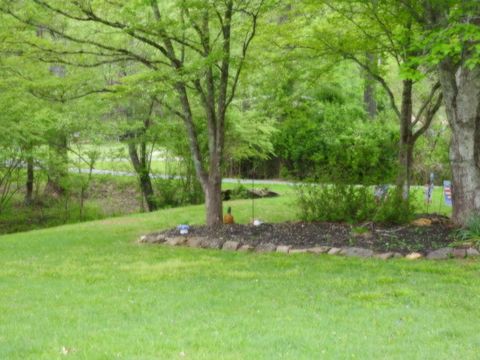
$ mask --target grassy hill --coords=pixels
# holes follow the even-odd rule
[[[22,233],[0,237],[0,359],[219,359],[290,359],[335,358],[386,359],[476,359],[480,345],[480,325],[477,314],[480,303],[480,262],[451,260],[443,262],[395,260],[386,262],[327,256],[229,253],[218,251],[139,245],[136,240],[140,234],[177,225],[182,222],[199,223],[203,222],[203,206],[194,206]],[[283,221],[295,218],[291,196],[256,201],[256,213],[266,221]],[[230,202],[238,222],[249,221],[251,201]]]

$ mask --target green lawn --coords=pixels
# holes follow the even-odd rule
[[[185,222],[202,223],[204,207],[196,206],[60,227],[0,237],[0,359],[247,359],[477,359],[480,346],[480,323],[478,319],[480,303],[480,262],[451,260],[441,262],[396,260],[387,262],[303,254],[295,255],[226,253],[217,251],[138,245],[135,241],[140,234]],[[295,218],[290,197],[256,201],[258,215],[268,221],[282,221]],[[232,203],[237,221],[246,222],[250,215],[250,201],[237,201]],[[64,346],[69,354],[61,354]]]

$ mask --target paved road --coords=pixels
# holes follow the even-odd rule
[[[132,172],[123,171],[105,170],[97,169],[93,169],[92,173],[100,175],[125,176],[134,177],[138,175]],[[255,184],[261,184],[270,185],[274,184],[289,185],[293,185],[297,183],[287,181],[277,180],[266,180],[254,179]],[[251,184],[253,179],[242,179],[228,178],[224,178],[223,181],[225,183],[232,183]],[[152,175],[152,178],[170,179],[168,178],[180,179],[183,177],[179,176],[156,175]],[[87,169],[80,169],[80,173],[87,173],[90,171]],[[70,169],[70,172],[79,172],[79,169]]]

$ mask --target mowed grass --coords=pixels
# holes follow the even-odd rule
[[[480,346],[480,262],[472,260],[426,261],[410,262],[406,260],[382,261],[311,255],[249,254],[137,244],[136,240],[140,234],[177,225],[182,222],[203,223],[203,206],[194,206],[49,229],[0,237],[0,359],[330,359],[477,359]],[[263,220],[276,222],[295,219],[296,215],[291,196],[256,201],[256,211]],[[250,215],[251,201],[230,202],[238,222],[248,222]]]

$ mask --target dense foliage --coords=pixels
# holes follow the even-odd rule
[[[356,0],[292,1],[258,0],[246,2],[230,0],[224,2],[188,0],[133,2],[66,2],[58,0],[26,1],[0,0],[0,101],[2,130],[10,135],[1,140],[0,207],[22,194],[25,204],[34,204],[36,200],[74,198],[82,209],[96,168],[120,169],[120,163],[130,163],[124,171],[134,172],[142,196],[141,207],[149,210],[206,200],[208,223],[221,222],[221,176],[272,177],[357,185],[396,184],[407,200],[411,184],[424,184],[433,171],[437,181],[453,177],[455,192],[456,221],[461,223],[477,205],[473,196],[480,176],[470,165],[475,155],[468,150],[477,148],[471,131],[458,126],[465,119],[475,119],[479,90],[474,80],[478,65],[478,24],[474,20],[479,11],[477,1],[414,2]],[[70,177],[71,170],[88,174],[79,181]],[[450,137],[467,139],[471,144],[460,150],[462,141],[450,141]],[[105,153],[120,149],[114,162]],[[462,182],[462,173],[469,173],[473,182]],[[464,77],[454,76],[458,70]]]
[[[395,189],[389,191],[380,197],[376,196],[373,187],[343,184],[338,183],[331,185],[323,185],[313,184],[301,185],[297,188],[300,213],[301,218],[305,221],[319,221],[338,222],[345,221],[356,223],[367,221],[374,221],[379,223],[396,224],[403,224],[412,220],[414,213],[414,203],[403,199],[401,192]]]

